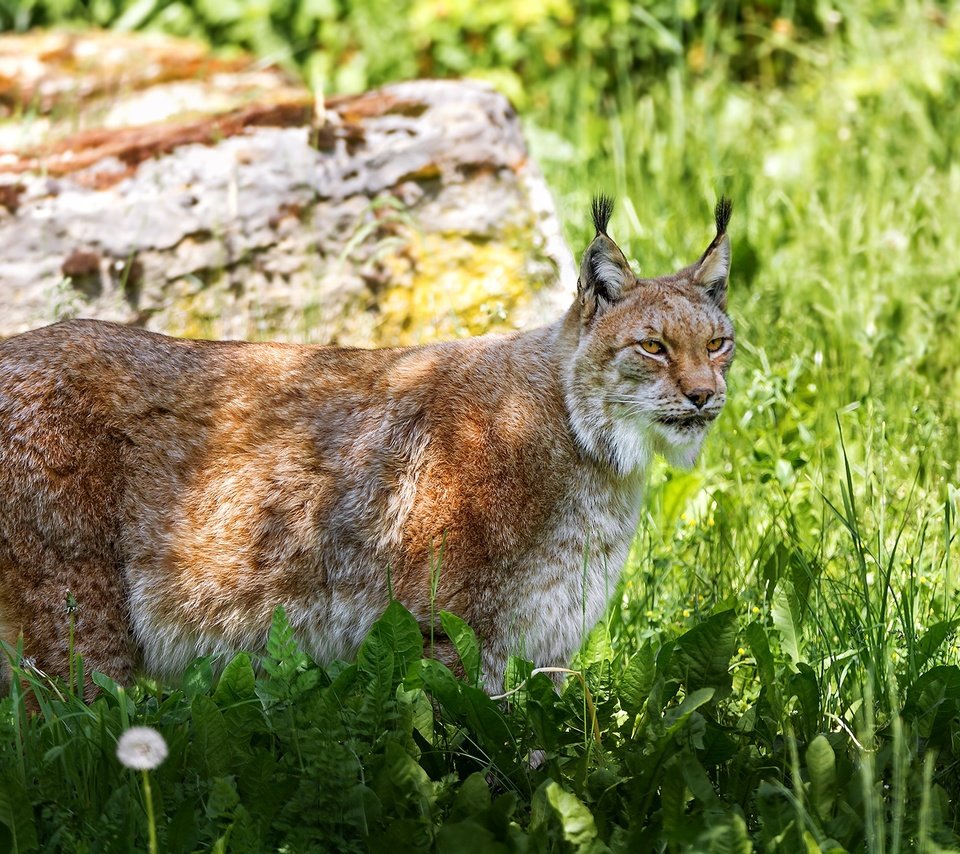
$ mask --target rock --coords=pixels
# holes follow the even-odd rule
[[[191,42],[138,35],[46,33],[0,38],[0,214],[0,337],[67,317],[98,317],[181,335],[385,345],[402,344],[535,324],[561,311],[573,296],[576,274],[544,182],[528,154],[517,117],[507,100],[486,86],[473,82],[415,81],[316,105],[308,92],[274,69],[253,70],[248,60],[216,61]]]

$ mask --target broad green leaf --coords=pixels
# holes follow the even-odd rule
[[[797,665],[797,672],[790,676],[790,693],[798,698],[800,706],[805,738],[811,739],[815,733],[819,731],[821,720],[820,685],[815,673],[809,665],[801,661]]]
[[[933,657],[946,639],[960,627],[960,618],[938,622],[929,628],[916,644],[917,655],[916,666],[920,670]]]
[[[247,653],[240,652],[236,655],[225,668],[218,682],[213,698],[221,708],[240,703],[245,703],[256,700],[255,683],[255,678],[250,657]]]
[[[917,678],[907,691],[907,700],[904,706],[904,716],[916,719],[920,736],[931,739],[932,742],[945,746],[951,742],[951,729],[950,722],[954,716],[960,714],[960,668],[955,665],[941,665],[932,668]]]
[[[656,670],[658,675],[666,678],[671,671],[671,667],[676,646],[676,641],[671,640],[665,642],[657,649],[655,657],[656,663]]]
[[[805,850],[805,844],[796,823],[798,813],[781,784],[763,781],[756,790],[756,802],[761,820],[761,839],[764,849],[769,851],[800,852]]]
[[[213,696],[214,700],[223,713],[225,720],[235,739],[246,739],[252,732],[264,729],[264,722],[260,700],[256,692],[256,681],[250,657],[247,653],[239,653],[228,664],[221,676]]]
[[[576,796],[566,791],[557,783],[551,780],[547,783],[544,793],[546,800],[559,823],[564,840],[574,846],[578,851],[597,850],[593,844],[597,838],[597,829],[592,813]]]
[[[766,632],[761,622],[753,621],[745,629],[746,638],[754,657],[762,686],[771,690],[777,685],[775,675],[774,658],[770,648]]]
[[[261,854],[265,848],[264,841],[259,831],[260,826],[248,811],[243,804],[238,804],[233,812],[233,820],[227,830],[227,851],[231,854]]]
[[[381,727],[385,718],[394,716],[397,711],[396,697],[398,687],[403,680],[411,663],[419,660],[423,650],[423,641],[420,629],[414,618],[397,600],[392,600],[383,615],[376,621],[358,651],[357,666],[363,684],[364,700],[355,720],[371,734]]]
[[[528,726],[532,727],[537,746],[550,752],[559,748],[568,730],[569,720],[569,707],[557,692],[555,685],[545,673],[538,673],[529,680],[524,691],[514,696],[521,699],[515,706],[519,714],[521,709]],[[573,690],[580,687],[578,683],[572,683]],[[582,700],[577,706],[583,710]],[[588,708],[587,715],[589,720],[590,713]]]
[[[679,706],[669,709],[664,716],[664,720],[667,726],[666,732],[669,736],[680,731],[694,712],[702,706],[714,699],[715,689],[711,688],[702,688],[687,695]]]
[[[427,743],[434,743],[435,731],[435,718],[433,705],[429,695],[420,687],[407,691],[400,685],[397,696],[410,710],[412,728],[418,732]]]
[[[408,669],[413,663],[420,660],[423,654],[423,637],[419,626],[414,618],[399,601],[394,600],[389,603],[384,613],[374,624],[358,651],[357,662],[361,670],[383,681],[385,694],[392,694],[394,687],[402,680]],[[390,662],[389,673],[383,663],[387,658]]]
[[[660,791],[663,827],[668,840],[675,845],[686,835],[684,826],[687,798],[687,787],[680,770],[678,761],[675,756],[665,767],[660,784]]]
[[[475,686],[479,684],[481,669],[481,654],[479,642],[472,628],[460,617],[448,611],[440,611],[441,624],[444,632],[453,643],[457,651],[468,682]]]
[[[381,820],[383,812],[382,804],[374,791],[368,786],[361,782],[354,782],[343,796],[341,818],[356,827],[367,828],[373,826]]]
[[[199,824],[206,819],[191,800],[182,800],[173,811],[168,806],[166,811],[167,821],[164,835],[167,851],[193,851],[199,835]],[[155,798],[158,793],[154,790]]]
[[[387,742],[382,766],[374,783],[374,789],[387,814],[401,814],[405,811],[404,804],[409,803],[416,815],[429,816],[436,798],[434,787],[429,777],[423,769],[400,744],[392,740]]]
[[[0,823],[8,828],[12,842],[12,854],[31,851],[37,848],[38,844],[32,806],[22,780],[14,771],[8,769],[0,778]]]
[[[780,580],[788,578],[788,574],[790,562],[790,550],[783,542],[777,542],[768,558],[764,562],[760,569],[760,576],[764,582],[765,595],[769,596]]]
[[[763,715],[764,709],[769,708],[772,712],[774,719],[778,720],[782,712],[782,692],[785,687],[776,677],[775,659],[770,649],[767,631],[758,620],[746,626],[745,634],[756,663],[761,689],[757,701],[747,714],[749,717],[742,722],[748,729],[752,729],[756,724],[757,715]]]
[[[507,791],[495,798],[491,806],[484,814],[485,825],[495,833],[498,838],[505,839],[513,838],[514,843],[518,830],[513,820],[518,804],[518,797],[515,792]],[[511,850],[519,850],[514,844]]]
[[[736,648],[736,613],[732,609],[714,615],[690,629],[676,641],[676,645],[672,658],[672,670],[675,677],[682,681],[689,693],[707,687],[715,689],[722,693],[730,689],[731,679],[728,669]]]
[[[620,678],[619,685],[619,693],[621,704],[625,710],[635,715],[641,711],[651,689],[656,673],[656,666],[655,653],[652,645],[648,640],[630,659]]]
[[[459,790],[449,816],[451,821],[460,821],[479,814],[491,806],[491,793],[484,774],[480,772],[474,772],[464,781]]]
[[[459,683],[463,707],[469,724],[474,730],[482,745],[496,762],[507,764],[511,761],[514,743],[513,734],[501,708],[481,689]]]
[[[211,777],[227,774],[231,753],[231,737],[223,715],[215,701],[205,694],[198,694],[193,699],[191,705],[191,715],[193,723],[193,731],[190,743],[190,753],[193,761]]]
[[[233,811],[240,801],[235,781],[232,777],[217,776],[212,780],[205,806],[205,812],[208,819],[215,821],[228,819],[233,816]]]
[[[773,622],[781,637],[781,648],[795,666],[801,659],[799,643],[797,609],[792,583],[784,578],[777,583],[771,606],[771,611]]]
[[[825,736],[819,735],[810,742],[806,752],[806,760],[810,782],[810,797],[814,808],[821,819],[825,821],[831,817],[836,797],[836,758],[833,749]]]
[[[458,682],[450,671],[441,663],[433,659],[424,659],[420,662],[418,675],[424,686],[437,701],[447,710],[455,715],[461,714],[464,707],[460,691],[462,684]]]
[[[455,719],[464,720],[469,726],[478,742],[491,759],[509,764],[514,760],[514,742],[512,734],[501,707],[482,690],[456,680],[448,669],[438,661],[426,659],[420,663],[419,675],[424,686],[439,703],[446,714]]]
[[[373,709],[383,709],[394,694],[395,687],[393,679],[396,670],[394,660],[394,649],[383,631],[377,630],[376,626],[363,642],[358,653],[357,660],[358,671],[364,679],[365,693]]]
[[[187,667],[182,677],[182,689],[186,698],[191,701],[198,693],[208,693],[213,685],[214,676],[209,655],[194,659]]]
[[[689,749],[685,749],[679,756],[680,769],[687,787],[693,796],[705,806],[719,806],[719,798],[703,766],[695,755]]]
[[[745,821],[737,812],[729,812],[710,821],[709,825],[700,835],[690,850],[712,854],[749,854],[754,850]]]
[[[459,823],[448,823],[443,825],[438,832],[436,842],[436,850],[442,854],[462,854],[466,852],[473,854],[507,854],[512,850],[503,843],[497,840],[495,836],[491,831],[475,820],[467,820]]]

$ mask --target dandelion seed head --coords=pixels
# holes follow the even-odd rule
[[[133,727],[126,730],[121,736],[117,744],[117,756],[120,762],[126,767],[137,770],[151,770],[159,766],[166,758],[168,754],[167,745],[162,735],[156,730],[150,727]]]

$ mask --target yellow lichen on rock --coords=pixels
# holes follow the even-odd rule
[[[385,260],[395,282],[386,289],[379,302],[378,345],[406,345],[512,329],[509,319],[517,308],[526,304],[534,289],[525,276],[525,253],[510,242],[477,242],[456,234],[417,234],[411,238],[408,252]]]

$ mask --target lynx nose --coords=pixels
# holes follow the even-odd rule
[[[699,410],[714,396],[714,391],[706,388],[698,388],[685,393],[687,398],[696,405]]]

